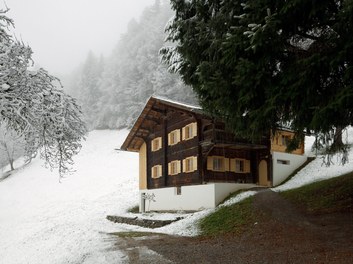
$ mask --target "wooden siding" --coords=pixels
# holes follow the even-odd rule
[[[282,142],[282,137],[287,137],[291,139],[294,137],[294,132],[281,130],[278,130],[275,134],[271,139],[271,151],[282,152],[286,152],[286,150],[287,146]],[[291,152],[291,154],[295,154],[302,155],[304,154],[304,143],[303,143],[301,144],[300,144],[299,148]]]
[[[154,166],[159,164],[163,166],[163,174],[161,178],[153,179],[148,175],[148,188],[151,189],[156,188],[189,185],[202,183],[200,175],[200,168],[192,172],[183,172],[183,159],[193,156],[199,157],[199,135],[187,140],[182,140],[176,144],[172,145],[168,145],[168,136],[170,132],[177,130],[182,134],[182,128],[189,124],[197,121],[195,117],[186,112],[180,111],[174,111],[170,113],[166,112],[166,117],[162,126],[155,129],[148,140],[151,142],[156,137],[162,137],[162,148],[157,151],[148,151],[149,161],[148,159],[147,170],[148,170]],[[179,160],[181,164],[180,173],[173,175],[168,175],[168,165],[170,162]]]

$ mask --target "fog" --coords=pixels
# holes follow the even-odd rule
[[[60,75],[69,73],[84,60],[90,50],[97,54],[109,55],[115,45],[118,41],[121,34],[125,32],[129,21],[133,18],[138,19],[144,7],[153,4],[156,0],[6,0],[6,5],[10,10],[7,15],[14,20],[15,26],[14,33],[18,39],[20,39],[31,47],[33,51],[33,58],[37,65],[46,69],[51,73],[55,75]],[[5,9],[4,1],[1,5],[1,9]]]

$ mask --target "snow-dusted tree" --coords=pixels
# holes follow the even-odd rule
[[[10,166],[11,171],[15,169],[14,164],[15,159],[24,154],[25,147],[25,143],[24,139],[15,132],[11,130],[8,130],[0,126],[0,152],[1,158],[0,163],[7,164]]]
[[[41,158],[45,159],[47,165],[51,168],[58,168],[60,177],[70,172],[73,162],[72,157],[79,152],[81,146],[80,142],[84,137],[86,130],[85,126],[81,119],[81,111],[75,100],[63,92],[61,85],[58,79],[50,75],[43,68],[33,72],[29,68],[32,63],[31,57],[32,53],[31,48],[13,38],[8,32],[8,27],[13,27],[13,21],[6,16],[7,10],[0,10],[0,123],[22,135],[26,142],[26,154],[40,153]]]

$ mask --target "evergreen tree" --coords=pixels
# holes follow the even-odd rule
[[[94,71],[90,70],[96,68],[97,60],[88,57],[84,65],[76,73],[70,89],[82,103],[84,112],[91,129],[97,128],[101,129],[131,127],[149,97],[153,95],[161,95],[172,99],[189,103],[195,102],[195,97],[192,90],[184,85],[177,74],[169,73],[165,64],[161,62],[159,51],[163,47],[166,36],[164,30],[167,22],[173,14],[167,1],[156,0],[155,4],[146,8],[138,21],[134,19],[129,22],[127,32],[122,35],[111,55],[105,60],[104,71]],[[91,91],[97,91],[93,98]]]
[[[192,86],[197,94],[202,106],[212,114],[224,118],[238,135],[255,139],[284,124],[297,131],[297,139],[302,137],[304,132],[327,133],[352,124],[353,120],[353,27],[353,1],[342,1],[334,0],[312,1],[300,0],[292,1],[248,0],[243,1],[225,0],[170,0],[176,16],[167,28],[169,35],[168,40],[174,42],[176,46],[163,49],[162,54],[172,69],[180,73],[185,83]],[[292,144],[294,148],[298,140],[294,140]]]

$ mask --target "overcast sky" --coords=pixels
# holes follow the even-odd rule
[[[97,55],[109,55],[113,48],[119,40],[120,35],[126,31],[127,24],[134,16],[137,20],[145,7],[153,4],[156,0],[5,0],[6,4],[10,9],[7,15],[15,21],[15,31],[17,38],[20,38],[31,47],[34,53],[33,57],[36,63],[48,70],[53,75],[69,73],[86,58],[88,51],[91,50]],[[5,5],[3,1],[1,7],[3,10]]]

